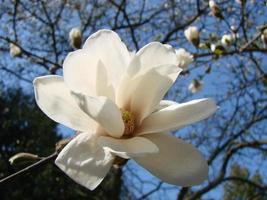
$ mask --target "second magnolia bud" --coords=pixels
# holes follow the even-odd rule
[[[199,33],[198,28],[194,26],[191,26],[187,28],[184,32],[184,34],[188,41],[192,43],[195,47],[198,47],[199,45],[200,40],[199,37]]]
[[[209,2],[209,6],[213,15],[214,16],[220,19],[223,19],[223,16],[219,7],[214,0],[210,0]]]
[[[10,55],[13,57],[17,57],[21,56],[22,52],[20,47],[12,43],[10,43]]]
[[[69,33],[69,38],[70,44],[73,48],[77,48],[77,49],[81,47],[82,41],[82,36],[80,28],[72,28],[70,32]]]

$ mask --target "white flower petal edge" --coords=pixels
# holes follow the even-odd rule
[[[70,91],[65,84],[63,78],[59,76],[53,75],[45,76],[36,78],[33,82],[34,87],[35,97],[37,104],[40,108],[47,116],[55,121],[75,130],[82,131],[96,130],[97,124],[85,113],[81,110],[73,98]]]
[[[98,139],[98,144],[109,151],[113,153],[113,154],[126,159],[132,158],[138,156],[143,156],[147,154],[153,153],[157,153],[159,149],[156,145],[149,140],[143,137],[135,137],[128,139],[115,139],[110,137],[100,136]]]
[[[107,151],[97,145],[96,140],[97,136],[93,134],[85,133],[81,133],[68,143],[63,149],[58,156],[55,162],[58,167],[62,170],[70,177],[78,183],[91,190],[94,190],[101,182],[104,178],[108,172],[115,158]]]
[[[217,107],[214,101],[210,99],[205,98],[203,99],[193,100],[185,103],[177,104],[177,103],[164,108],[158,111],[153,113],[145,119],[143,121],[138,131],[138,135],[148,134],[148,133],[168,131],[175,130],[184,126],[204,119],[208,117],[216,111]]]
[[[199,184],[207,177],[208,173],[208,166],[206,162],[198,150],[193,147],[192,145],[188,144],[182,140],[171,136],[167,134],[159,133],[152,134],[148,134],[143,136],[150,140],[159,147],[159,153],[155,154],[149,154],[142,157],[137,157],[133,158],[136,162],[145,168],[154,175],[166,182],[172,184],[182,186],[190,186]]]
[[[121,77],[125,72],[130,62],[131,56],[126,46],[122,41],[118,34],[115,32],[110,30],[104,29],[102,29],[91,35],[85,42],[83,49],[87,49],[90,53],[96,52],[96,56],[98,56],[99,60],[101,60],[106,67],[111,80],[114,85],[115,89],[116,87],[120,81]]]
[[[107,78],[109,83],[116,89],[121,77],[125,72],[130,61],[130,54],[125,45],[121,40],[118,35],[114,32],[109,30],[100,30],[89,37],[84,44],[83,49],[70,53],[66,58],[63,64],[63,69],[64,79],[71,89],[76,92],[80,92],[86,95],[92,96],[93,94],[97,95],[96,87],[96,83],[98,79],[98,70],[99,60],[106,67],[108,77]]]
[[[155,112],[167,107],[171,105],[177,104],[177,102],[169,100],[161,100],[159,104],[154,111]]]
[[[132,59],[127,70],[127,74],[131,77],[138,74],[143,74],[149,70],[150,70],[155,67],[157,67],[161,65],[177,65],[178,60],[174,49],[169,45],[165,45],[161,43],[157,42],[151,42],[140,49]]]
[[[77,94],[73,93],[73,95],[77,101],[77,103],[81,109],[102,126],[108,133],[110,135],[114,137],[118,138],[122,136],[124,131],[124,123],[121,114],[121,112],[117,106],[111,100],[106,97],[101,96],[99,97],[94,97],[86,96],[81,94]]]

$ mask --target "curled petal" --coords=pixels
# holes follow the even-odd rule
[[[127,159],[132,158],[137,156],[141,156],[152,153],[156,153],[159,151],[158,150],[157,146],[147,139],[142,137],[135,137],[128,139],[117,139],[109,137],[101,136],[98,139],[98,144],[106,149],[107,149],[114,154],[120,157]]]
[[[78,183],[91,190],[94,190],[101,182],[104,178],[108,172],[113,162],[114,158],[109,152],[104,150],[103,148],[98,146],[96,143],[97,136],[93,134],[85,133],[81,133],[70,142],[63,149],[58,156],[55,162],[58,167],[63,171],[71,178]]]
[[[114,137],[118,137],[118,138],[122,136],[124,131],[124,123],[122,119],[121,113],[119,109],[111,100],[106,97],[95,97],[87,96],[80,94],[73,93],[73,95],[77,101],[77,103],[84,112],[86,113],[93,119],[97,122],[106,130],[108,134]]]

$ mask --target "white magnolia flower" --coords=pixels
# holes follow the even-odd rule
[[[189,64],[193,62],[193,56],[188,52],[184,49],[182,48],[175,50],[177,56],[178,62],[178,66],[183,69],[186,69]]]
[[[221,41],[222,45],[226,46],[230,46],[232,43],[234,39],[232,35],[230,34],[226,34],[222,36],[224,37],[221,38]]]
[[[191,26],[187,28],[184,32],[184,34],[188,41],[192,43],[195,47],[198,47],[199,43],[199,32],[197,27],[195,26]]]
[[[77,28],[72,28],[70,32],[69,33],[69,38],[70,44],[73,48],[77,48],[77,49],[81,47],[82,41],[82,36],[80,28],[79,28],[75,27]]]
[[[200,91],[201,90],[203,85],[202,82],[198,81],[200,80],[194,79],[193,79],[189,85],[188,88],[189,91],[191,91],[191,93],[195,93]]]
[[[176,65],[178,61],[174,50],[170,47],[157,42],[149,43],[132,56],[117,34],[109,30],[100,30],[87,39],[82,49],[70,53],[66,58],[63,64],[63,77],[54,75],[39,77],[34,80],[35,96],[38,105],[48,117],[79,132],[79,134],[66,145],[55,160],[57,166],[78,183],[92,190],[97,187],[106,175],[117,156],[126,159],[131,158],[162,180],[175,185],[187,186],[201,183],[207,175],[208,167],[200,152],[192,146],[182,140],[170,135],[166,132],[180,128],[184,126],[206,118],[216,111],[216,105],[211,99],[201,99],[179,104],[171,101],[161,101],[168,90],[172,85],[181,71]]]
[[[20,47],[12,43],[10,43],[10,54],[12,57],[16,57],[20,56],[22,52]]]

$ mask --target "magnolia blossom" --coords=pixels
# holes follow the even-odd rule
[[[135,53],[129,52],[117,34],[109,30],[101,30],[88,37],[82,49],[70,53],[66,58],[63,64],[63,77],[55,75],[39,77],[34,80],[35,97],[38,105],[45,114],[53,120],[79,132],[60,152],[55,162],[57,166],[78,183],[92,190],[99,185],[114,163],[115,158],[133,159],[153,174],[168,183],[183,186],[188,186],[201,183],[208,174],[208,167],[200,152],[192,146],[182,140],[167,134],[171,131],[206,118],[215,112],[217,107],[213,101],[207,98],[181,103],[161,100],[175,81],[181,69],[177,67],[178,59],[173,48],[158,42],[152,42],[145,46]]]
[[[193,56],[188,52],[184,49],[182,48],[175,50],[177,56],[178,62],[178,67],[183,68],[181,69],[186,69],[189,64],[193,62]]]
[[[80,28],[79,28],[75,27],[77,28],[72,28],[70,32],[69,33],[69,38],[70,44],[73,48],[77,48],[77,49],[81,47],[82,41],[82,36]]]
[[[202,88],[202,84],[203,86],[202,82],[198,81],[200,80],[194,79],[193,79],[189,85],[188,88],[188,90],[192,92],[193,93],[199,92]]]
[[[187,28],[184,32],[184,34],[188,41],[192,43],[195,47],[198,47],[200,41],[199,40],[199,32],[197,27],[195,26],[191,26]]]
[[[10,54],[12,57],[16,57],[20,56],[22,52],[20,47],[12,43],[10,43]]]
[[[234,38],[233,37],[231,34],[227,34],[223,35],[223,37],[221,39],[221,41],[222,45],[226,46],[230,46],[232,43]]]

